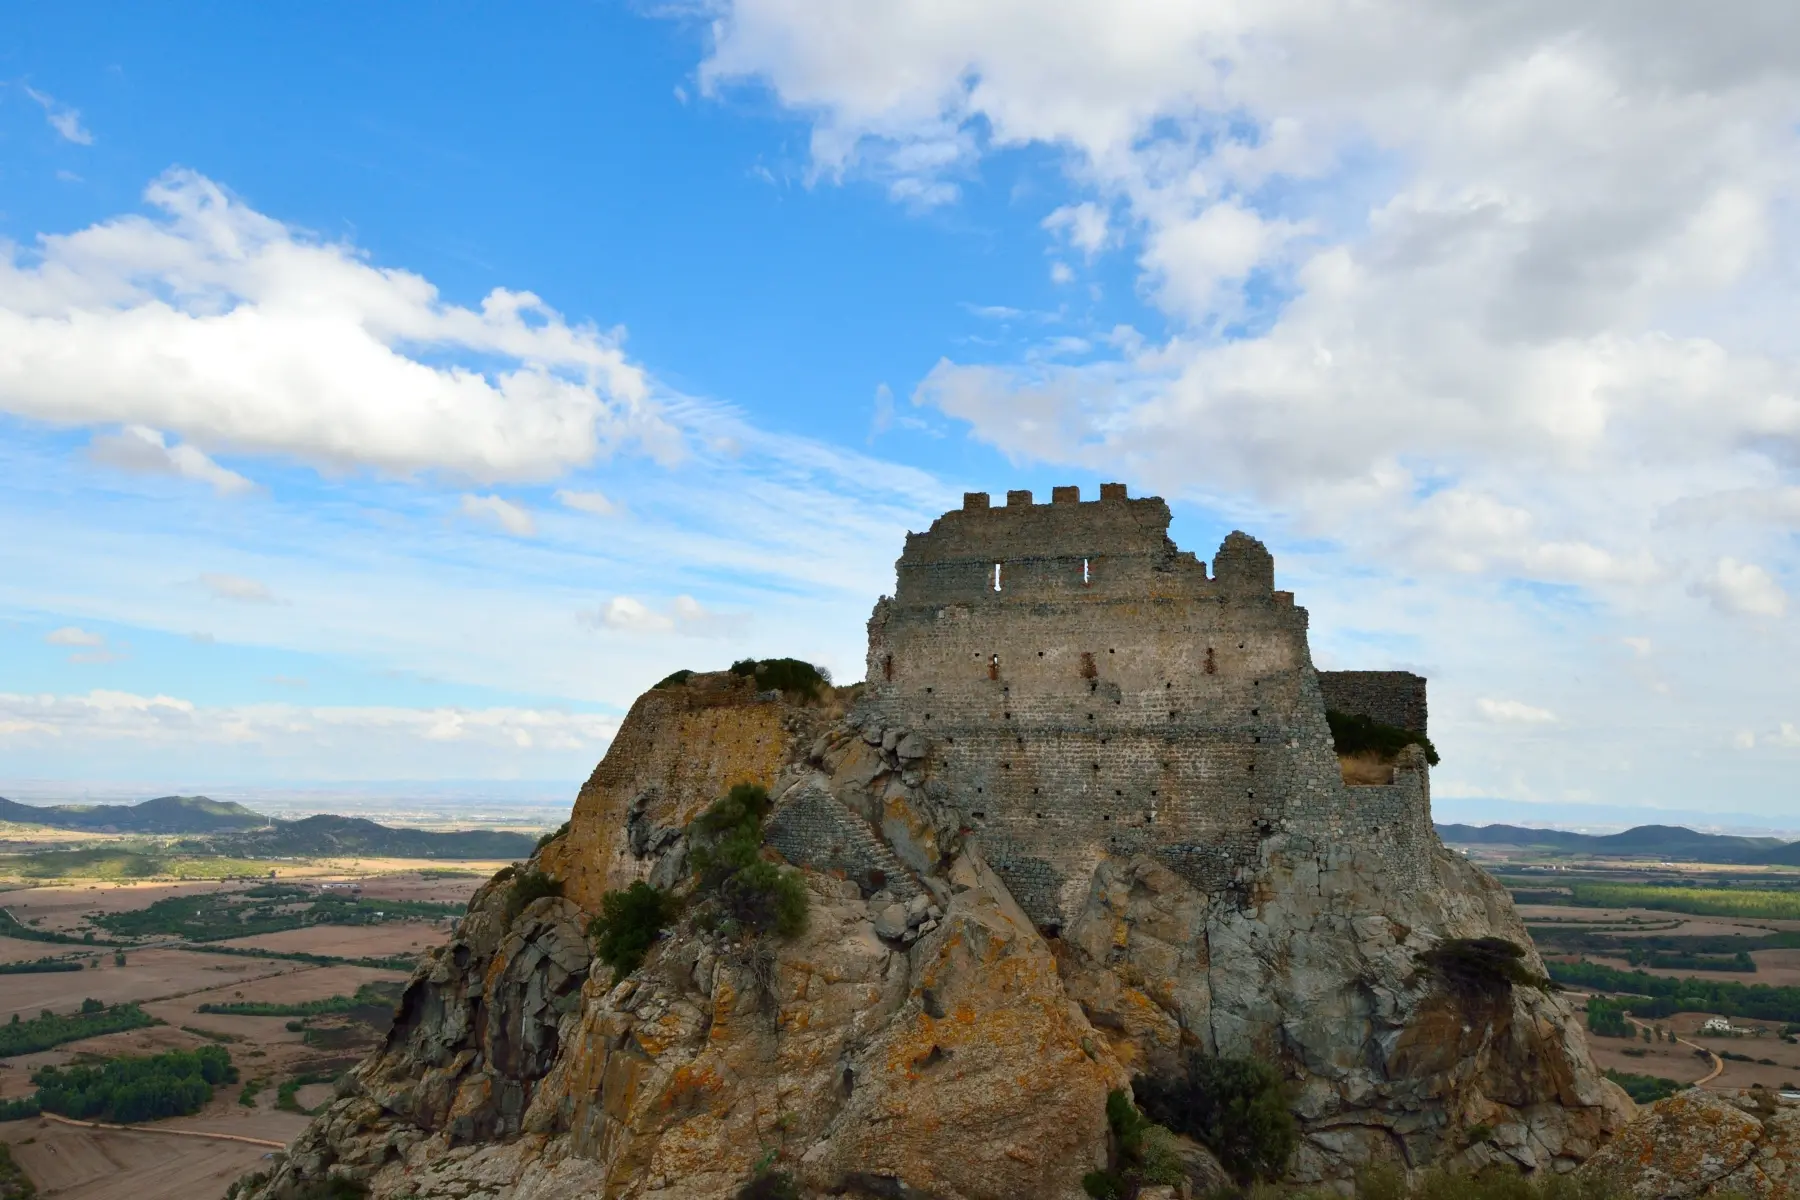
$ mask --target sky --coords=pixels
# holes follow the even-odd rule
[[[1722,13],[1674,0],[1384,0],[708,2],[124,7],[77,1],[13,11],[0,54],[0,794],[528,784],[574,791],[641,690],[671,671],[788,654],[861,678],[865,621],[904,539],[971,491],[1119,481],[1172,503],[1175,540],[1207,557],[1233,527],[1263,538],[1310,618],[1320,668],[1410,668],[1430,677],[1435,799],[1462,815],[1717,813],[1800,826],[1800,546],[1800,6],[1747,0]]]

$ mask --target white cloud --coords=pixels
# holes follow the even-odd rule
[[[1108,246],[1111,240],[1108,215],[1100,206],[1092,202],[1084,202],[1079,204],[1062,206],[1051,212],[1042,222],[1042,227],[1060,235],[1090,259]]]
[[[1515,700],[1480,698],[1475,702],[1479,713],[1487,720],[1499,723],[1514,724],[1546,724],[1555,722],[1557,718],[1553,712]]]
[[[1629,636],[1620,638],[1622,643],[1633,651],[1634,655],[1640,658],[1648,657],[1652,653],[1653,647],[1652,639],[1646,637]]]
[[[619,511],[618,505],[607,496],[597,491],[581,491],[558,488],[553,497],[566,508],[596,516],[610,516],[617,515]]]
[[[1800,728],[1791,722],[1782,722],[1774,733],[1762,739],[1765,744],[1771,744],[1787,748],[1800,747]]]
[[[171,170],[146,190],[154,217],[119,217],[70,234],[45,236],[29,254],[9,245],[0,260],[0,411],[63,426],[125,425],[174,433],[200,453],[222,449],[289,456],[327,468],[364,467],[401,476],[434,468],[476,480],[547,478],[631,444],[666,462],[682,454],[681,435],[661,416],[644,373],[620,349],[621,333],[570,322],[531,293],[495,289],[474,309],[445,303],[430,282],[406,271],[375,266],[349,245],[324,242],[263,215],[193,171]]]
[[[613,598],[598,610],[577,612],[577,620],[590,628],[640,634],[678,634],[691,637],[720,638],[735,636],[748,627],[749,615],[714,612],[689,595],[678,595],[663,609],[653,608],[634,597],[622,595]]]
[[[44,109],[48,123],[64,140],[81,145],[91,145],[94,140],[92,135],[81,123],[79,110],[60,103],[50,96],[27,85],[22,90]]]
[[[1710,573],[1695,582],[1693,591],[1709,599],[1719,610],[1736,615],[1767,617],[1781,617],[1786,613],[1787,594],[1769,573],[1760,566],[1726,557],[1718,561]]]
[[[475,521],[496,524],[507,532],[519,537],[530,537],[536,534],[536,523],[530,511],[521,506],[496,495],[478,496],[465,494],[461,497],[460,508],[462,515]],[[558,493],[559,500],[563,493]]]
[[[256,490],[256,485],[243,476],[219,465],[203,452],[188,444],[169,446],[161,433],[143,426],[131,425],[115,434],[97,436],[89,443],[88,454],[95,461],[118,469],[142,473],[171,475],[209,484],[219,495],[236,495]]]
[[[1051,264],[1050,271],[1050,277],[1053,283],[1064,285],[1072,282],[1075,278],[1073,270],[1065,263],[1057,261]]]
[[[552,757],[561,770],[566,762],[595,762],[617,729],[618,718],[598,714],[512,707],[467,708],[443,707],[248,705],[207,707],[163,694],[148,696],[120,691],[96,690],[80,695],[0,694],[0,746],[13,754],[45,749],[57,754],[117,753],[121,743],[164,753],[191,764],[229,753],[269,762],[329,762],[329,770],[345,772],[395,770],[433,776],[429,765],[453,754],[461,764],[478,763],[490,772],[520,774],[520,764]]]
[[[215,598],[250,604],[273,604],[278,602],[276,597],[266,584],[255,579],[227,573],[202,573],[196,583]]]
[[[65,626],[57,629],[45,636],[45,642],[52,645],[75,647],[97,647],[106,643],[103,635],[74,626]]]

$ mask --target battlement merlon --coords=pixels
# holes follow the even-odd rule
[[[1161,498],[1130,499],[1123,484],[1101,484],[1099,500],[1082,501],[1078,487],[1056,487],[1048,504],[1034,503],[1030,490],[1009,490],[1005,506],[992,506],[987,493],[966,493],[963,508],[945,513],[924,533],[908,533],[904,554],[896,563],[895,605],[1023,601],[1052,597],[1065,600],[1085,596],[1098,600],[1181,595],[1192,598],[1267,599],[1274,604],[1292,607],[1292,594],[1273,590],[1273,559],[1262,543],[1238,531],[1227,536],[1208,576],[1207,564],[1169,539],[1170,509]]]

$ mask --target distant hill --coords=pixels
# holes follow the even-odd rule
[[[521,833],[472,830],[442,832],[389,827],[361,818],[322,814],[293,821],[274,820],[237,804],[200,797],[165,796],[133,805],[31,806],[0,798],[0,820],[76,831],[182,835],[206,839],[202,847],[216,852],[258,856],[302,857],[356,855],[374,857],[517,860],[530,856],[536,839]]]
[[[1777,864],[1800,865],[1800,842],[1788,843],[1779,838],[1705,834],[1679,826],[1647,825],[1608,835],[1593,835],[1557,830],[1528,828],[1501,824],[1481,826],[1462,824],[1439,824],[1436,829],[1444,842],[1465,845],[1508,845],[1543,848],[1604,857],[1648,857],[1657,859],[1742,864]]]
[[[268,826],[270,819],[234,802],[213,800],[205,796],[170,796],[150,799],[134,805],[80,805],[32,806],[0,798],[0,820],[72,830],[172,834],[201,834]]]
[[[443,832],[387,827],[366,819],[331,815],[318,815],[291,822],[279,822],[270,827],[230,838],[231,851],[259,855],[307,857],[355,855],[377,857],[518,860],[530,856],[537,839],[521,833],[477,830]]]

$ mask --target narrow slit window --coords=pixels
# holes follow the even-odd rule
[[[1084,586],[1091,583],[1091,579],[1090,560],[1084,557],[1082,565],[1082,581]]]
[[[997,561],[993,567],[993,590],[999,593],[1002,589],[1002,565]]]
[[[996,681],[999,678],[1000,666],[1000,660],[998,654],[991,654],[988,669],[989,678]]]

